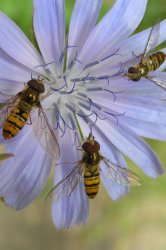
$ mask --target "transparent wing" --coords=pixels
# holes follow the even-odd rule
[[[146,78],[156,84],[163,89],[166,90],[166,77],[162,77],[162,79],[160,78],[161,79],[154,77],[146,76]]]
[[[126,168],[121,167],[118,165],[103,157],[103,160],[106,165],[108,168],[108,178],[112,180],[116,183],[123,185],[130,186],[137,186],[141,185],[141,183],[140,179],[135,173],[130,170]]]
[[[60,150],[56,135],[51,126],[43,109],[41,105],[39,107],[39,116],[38,114],[37,122],[34,122],[33,125],[34,132],[39,141],[46,151],[50,154],[56,159],[58,159],[60,155]]]
[[[159,36],[160,23],[158,23],[152,27],[149,35],[147,43],[145,47],[145,49],[142,55],[141,60],[142,61],[145,56],[146,56],[148,52],[154,48],[157,44]]]
[[[81,162],[78,162],[76,166],[59,182],[53,187],[47,195],[45,200],[46,202],[46,203],[50,201],[55,202],[60,199],[62,199],[67,196],[69,196],[76,187],[80,181],[82,177],[83,169],[83,165],[82,167]]]
[[[18,98],[17,96],[11,96],[9,100],[3,103],[0,103],[0,126],[2,126],[2,125],[7,118],[7,117],[11,111],[11,109],[13,109],[16,104],[16,102]]]

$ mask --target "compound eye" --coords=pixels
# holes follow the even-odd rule
[[[128,69],[128,73],[131,74],[138,74],[139,73],[139,69],[135,67],[131,67]]]
[[[38,83],[38,85],[36,86],[39,93],[44,93],[45,92],[45,88],[43,84],[42,83]]]
[[[36,84],[36,80],[35,79],[31,79],[31,80],[27,82],[28,87],[32,87],[33,88]]]

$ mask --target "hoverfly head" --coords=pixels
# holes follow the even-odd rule
[[[28,87],[29,87],[38,92],[39,93],[44,93],[45,92],[45,88],[43,82],[42,84],[42,80],[36,79],[31,79],[31,80],[27,82]]]
[[[133,81],[139,81],[141,78],[141,76],[139,68],[137,67],[131,66],[133,67],[129,67],[128,72],[126,75],[128,78],[129,79]]]
[[[95,142],[94,137],[91,132],[88,137],[86,142],[83,143],[82,148],[85,152],[90,153],[98,152],[100,149],[100,145],[96,140]]]

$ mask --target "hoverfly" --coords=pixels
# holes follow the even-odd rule
[[[46,197],[46,202],[49,200],[57,201],[57,200],[70,195],[72,191],[76,188],[79,182],[84,179],[85,192],[89,199],[94,199],[97,194],[99,189],[100,179],[100,170],[99,163],[103,160],[108,169],[108,178],[117,183],[122,185],[131,186],[135,186],[140,185],[140,180],[138,176],[134,173],[126,168],[123,168],[112,162],[100,154],[100,144],[96,141],[91,133],[90,133],[86,141],[82,145],[83,155],[81,160],[76,162],[74,168],[59,182],[50,190]]]
[[[149,76],[148,74],[153,71],[154,71],[160,67],[164,62],[166,58],[166,54],[164,52],[160,51],[154,53],[148,56],[148,52],[153,49],[156,45],[158,40],[159,35],[160,23],[159,23],[152,27],[152,28],[149,35],[147,43],[144,50],[143,54],[140,55],[140,62],[128,68],[128,72],[126,75],[130,80],[134,81],[138,81],[143,77],[144,77],[158,85],[163,88],[166,89],[166,83],[163,81],[154,77]]]
[[[3,136],[5,140],[10,140],[17,135],[27,122],[27,120],[30,118],[31,121],[31,112],[33,108],[38,108],[39,112],[38,114],[37,121],[35,121],[33,125],[34,131],[41,144],[51,155],[57,159],[59,156],[59,147],[56,136],[47,118],[39,99],[41,94],[44,93],[45,89],[44,85],[40,79],[37,79],[32,79],[27,82],[27,86],[25,89],[14,96],[11,96],[7,102],[0,104],[0,120],[2,124],[3,130]]]

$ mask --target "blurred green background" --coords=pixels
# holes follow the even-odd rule
[[[87,225],[78,227],[65,231],[57,231],[54,226],[51,217],[50,205],[45,206],[43,200],[51,184],[51,181],[37,200],[23,211],[17,212],[10,209],[2,205],[0,208],[0,249],[7,250],[13,249],[20,250],[68,249],[91,250],[166,250],[166,177],[162,176],[155,180],[145,177],[130,161],[129,164],[141,177],[143,184],[141,187],[133,188],[129,195],[124,197],[115,203],[113,203],[106,193],[103,187],[101,187],[99,194],[91,203],[91,209]],[[32,40],[33,35],[32,28],[32,4],[31,0],[0,0],[0,9],[6,13],[11,18],[22,28],[28,37]],[[166,14],[165,0],[149,0],[149,2],[145,16],[141,24],[137,30],[139,31],[165,18]],[[160,142],[149,141],[150,143],[159,156],[164,165],[166,165],[166,156],[165,151],[166,147],[166,143]],[[114,1],[108,0],[104,0],[100,18],[107,12]],[[67,10],[67,21],[69,22],[70,15],[74,4],[74,0],[66,0]]]

